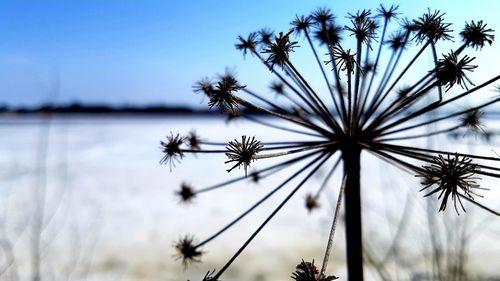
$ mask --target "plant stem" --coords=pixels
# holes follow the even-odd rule
[[[362,241],[362,228],[361,211],[360,188],[360,159],[361,149],[358,144],[354,143],[348,143],[343,149],[344,172],[346,177],[345,196],[345,219],[346,235],[348,280],[353,281],[363,281],[363,264]]]

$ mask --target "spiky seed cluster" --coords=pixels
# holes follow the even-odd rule
[[[406,17],[401,19],[401,27],[406,33],[410,34],[417,31],[418,29],[418,27],[416,23],[415,25],[415,20],[412,20]]]
[[[435,43],[440,40],[451,40],[452,36],[449,34],[452,30],[449,29],[450,23],[444,23],[443,20],[444,13],[441,13],[437,10],[432,13],[428,9],[428,12],[421,17],[414,21],[413,29],[417,31],[415,38],[417,43],[424,43],[428,41]]]
[[[495,30],[485,27],[488,25],[481,20],[476,23],[473,19],[470,23],[466,23],[465,28],[460,33],[463,41],[468,45],[476,49],[482,49],[487,42],[491,46],[495,38],[493,34],[490,34]]]
[[[336,45],[340,43],[342,39],[341,33],[343,28],[332,23],[324,27],[323,27],[315,32],[315,36],[318,40],[321,45]]]
[[[252,172],[250,175],[253,182],[255,183],[259,183],[262,177],[260,173],[257,170],[256,172]]]
[[[399,14],[396,12],[398,8],[398,6],[391,5],[391,7],[390,8],[386,8],[382,5],[381,4],[377,10],[379,12],[378,16],[380,16],[387,20],[394,18]]]
[[[182,183],[181,186],[180,190],[176,192],[176,195],[180,197],[182,203],[189,203],[192,201],[196,194],[192,186],[186,183]]]
[[[264,145],[253,137],[250,138],[244,135],[241,138],[241,143],[237,140],[231,141],[228,143],[226,155],[229,159],[226,163],[237,162],[231,168],[226,171],[230,172],[235,168],[243,165],[245,171],[245,175],[247,175],[247,170],[251,162],[255,160],[256,155],[263,149]]]
[[[311,15],[313,22],[322,25],[326,25],[332,22],[335,18],[335,17],[329,9],[325,7],[321,7],[321,8],[316,9]]]
[[[441,199],[441,203],[439,211],[444,211],[447,205],[448,199],[452,200],[456,211],[458,214],[457,200],[465,213],[465,209],[460,198],[462,196],[466,196],[471,199],[473,199],[472,195],[476,195],[473,190],[479,188],[477,182],[478,178],[474,176],[480,170],[477,164],[472,163],[472,159],[465,157],[460,157],[457,153],[453,156],[448,155],[446,158],[441,155],[435,157],[433,163],[427,166],[423,166],[421,170],[418,172],[417,176],[422,178],[421,184],[425,186],[420,191],[430,188],[432,186],[436,187],[424,196],[426,197],[439,192],[438,198]]]
[[[340,73],[340,71],[346,71],[348,75],[349,74],[354,72],[355,68],[358,64],[355,58],[355,54],[350,54],[351,50],[350,49],[346,50],[343,49],[341,45],[335,45],[334,47],[330,46],[333,50],[333,58],[335,62],[338,67],[338,73]],[[332,62],[331,60],[326,62],[327,64]],[[334,65],[333,62],[332,65]]]
[[[284,83],[275,81],[273,81],[269,87],[272,91],[278,95],[283,95],[285,92],[284,87],[285,87]]]
[[[222,76],[218,82],[211,89],[208,95],[210,99],[208,104],[209,108],[217,107],[222,112],[237,112],[238,106],[237,101],[233,95],[233,93],[238,91],[244,88],[245,86],[240,85],[234,76],[230,74],[225,74],[227,75]]]
[[[204,78],[199,81],[193,86],[193,91],[196,93],[202,93],[206,95],[204,96],[210,97],[212,93],[214,90],[213,84],[211,80],[207,78]]]
[[[285,34],[282,32],[279,33],[279,36],[275,37],[275,40],[269,44],[267,48],[262,51],[264,53],[268,53],[269,55],[266,62],[269,66],[271,70],[273,69],[275,64],[276,64],[284,68],[289,59],[289,53],[293,52],[295,47],[297,47],[298,41],[290,41],[290,35],[294,30],[290,30],[289,32]]]
[[[314,264],[314,260],[311,262],[306,262],[302,259],[301,263],[296,266],[296,270],[292,274],[291,278],[297,281],[330,281],[338,279],[338,277],[332,275],[328,276],[323,275],[325,274],[320,274],[319,270],[317,268]]]
[[[194,130],[191,130],[186,138],[186,142],[190,150],[195,150],[193,151],[199,150],[201,149],[200,145],[201,141],[199,136],[198,136]]]
[[[241,50],[242,52],[245,57],[248,51],[252,52],[256,51],[258,42],[258,34],[254,32],[251,32],[246,39],[241,36],[238,36],[239,43],[235,44],[236,49]]]
[[[171,132],[169,137],[168,135],[166,142],[160,140],[160,144],[162,151],[164,154],[160,161],[160,164],[169,164],[171,169],[173,164],[175,167],[175,162],[179,162],[183,156],[183,152],[180,146],[185,142],[185,137],[182,137],[178,134],[174,136]]]
[[[482,121],[482,118],[484,114],[485,113],[479,110],[474,110],[465,114],[462,118],[462,125],[473,131],[477,131],[484,130],[484,125]]]
[[[186,236],[182,238],[175,244],[175,248],[177,252],[176,258],[178,259],[182,259],[182,262],[185,267],[189,264],[195,262],[200,262],[203,252],[196,247],[194,239],[194,237],[190,236]]]
[[[364,10],[354,15],[350,15],[351,22],[352,26],[345,26],[344,28],[349,31],[361,42],[365,44],[370,47],[372,40],[376,37],[376,33],[378,25],[371,15],[371,10]]]
[[[295,20],[291,22],[291,24],[294,28],[297,34],[300,34],[307,31],[311,26],[312,24],[312,18],[308,16],[307,17],[302,15],[303,16],[296,16]]]
[[[402,48],[405,48],[407,43],[406,36],[406,34],[405,33],[401,31],[397,31],[397,32],[391,35],[387,41],[384,42],[389,45],[392,50],[396,51]]]
[[[459,60],[453,51],[447,55],[444,55],[444,58],[438,61],[437,65],[436,76],[438,85],[442,86],[446,86],[446,92],[455,84],[457,84],[463,88],[468,89],[468,84],[474,85],[472,81],[466,76],[465,71],[471,71],[478,66],[469,64],[476,58],[472,58],[465,56]]]
[[[318,198],[312,194],[307,194],[305,202],[305,206],[308,211],[310,212],[314,210],[315,209],[319,208],[320,206],[318,202]]]
[[[272,43],[272,39],[274,35],[274,33],[272,30],[265,28],[258,31],[260,41],[259,39],[260,46],[261,45],[265,47],[268,46]]]

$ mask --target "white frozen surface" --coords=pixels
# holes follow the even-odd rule
[[[20,280],[28,280],[30,269],[30,237],[33,222],[36,218],[35,190],[41,187],[45,174],[47,178],[44,229],[41,237],[43,275],[49,280],[201,280],[206,271],[220,268],[294,186],[287,186],[239,224],[205,247],[203,262],[184,271],[180,263],[172,258],[174,241],[186,234],[193,234],[200,240],[208,237],[255,202],[305,163],[296,165],[258,184],[242,182],[198,196],[189,206],[180,205],[173,194],[185,180],[198,189],[243,174],[238,168],[227,174],[224,155],[188,155],[170,172],[169,167],[159,165],[161,154],[158,142],[171,133],[187,134],[194,127],[198,135],[207,140],[227,142],[244,134],[254,135],[261,141],[286,141],[301,137],[241,121],[228,126],[222,119],[165,117],[145,118],[84,118],[55,118],[50,125],[46,166],[36,157],[44,145],[40,142],[47,128],[42,120],[35,118],[3,118],[0,125],[0,239],[12,246],[16,264],[10,263],[4,246],[0,261],[0,268],[7,268],[0,280],[19,274]],[[320,201],[323,208],[309,215],[302,205],[306,194],[317,190],[323,177],[313,177],[255,239],[221,280],[287,280],[296,264],[303,258],[320,264],[330,225],[333,204],[341,182],[337,172]],[[365,230],[365,240],[378,253],[387,247],[408,199],[412,206],[403,242],[410,256],[415,257],[414,268],[423,262],[422,251],[430,246],[425,207],[427,198],[421,198],[418,179],[365,153],[362,171]],[[448,214],[434,214],[439,221],[468,220],[467,229],[473,233],[470,243],[471,264],[478,273],[489,275],[495,274],[500,256],[500,225],[496,219],[467,204],[469,212],[457,218],[450,207]],[[344,265],[343,227],[338,228],[329,269],[337,275],[345,276]],[[481,193],[486,196],[481,202],[493,207],[500,207],[500,191],[494,181],[483,180],[482,184],[492,190]],[[472,148],[465,140],[453,144],[446,138],[436,139],[438,147],[452,151]],[[491,150],[499,145],[482,144],[473,146],[474,153],[494,156]],[[260,160],[251,165],[253,169],[265,167],[275,160]],[[500,128],[500,121],[490,121],[490,127]]]

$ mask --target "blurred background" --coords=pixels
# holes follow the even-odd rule
[[[0,184],[0,280],[201,280],[207,271],[220,268],[280,201],[273,198],[238,225],[206,247],[202,262],[186,268],[175,257],[174,243],[188,233],[202,240],[215,232],[285,179],[288,172],[254,183],[247,181],[198,197],[189,205],[180,204],[175,192],[184,181],[201,188],[244,174],[240,169],[227,174],[224,155],[189,155],[173,168],[158,164],[162,156],[159,142],[172,132],[185,135],[193,129],[205,140],[226,142],[247,133],[258,136],[264,141],[291,140],[297,136],[247,121],[228,122],[215,111],[207,112],[207,98],[193,93],[194,82],[231,71],[253,91],[272,97],[270,71],[251,55],[244,56],[234,48],[238,36],[266,28],[287,32],[295,15],[307,15],[319,7],[330,7],[340,25],[348,24],[347,15],[363,9],[377,9],[379,1],[264,1],[257,3],[246,1],[48,1],[2,0],[0,4]],[[500,280],[497,268],[500,263],[500,225],[495,217],[467,204],[467,214],[456,215],[451,209],[437,215],[438,200],[422,197],[417,179],[369,155],[364,155],[362,174],[367,280],[429,280],[437,266],[458,274],[455,280]],[[299,259],[321,261],[341,177],[335,174],[320,201],[321,208],[310,213],[303,207],[307,190],[297,195],[259,236],[224,276],[224,280],[288,280]],[[399,5],[400,17],[417,18],[430,9],[445,12],[445,20],[451,23],[455,40],[438,44],[438,54],[447,53],[461,43],[458,35],[467,20],[483,20],[494,30],[500,29],[497,1],[423,1],[380,1],[384,6]],[[457,150],[491,156],[499,153],[500,105],[492,105],[485,116],[490,137],[486,140],[477,136],[442,136],[411,144],[429,148],[436,145],[445,150]],[[471,54],[479,66],[469,77],[478,84],[498,73],[500,46],[496,43]],[[343,227],[339,225],[329,269],[337,276],[345,276]],[[307,51],[297,50],[292,56],[312,85],[321,84],[313,58]],[[498,211],[500,192],[493,183],[486,181],[483,202]],[[428,53],[427,61],[414,67],[415,73],[425,73],[433,61]],[[308,183],[309,191],[316,190],[323,178],[319,176]],[[483,96],[499,95],[486,88]],[[478,100],[473,97],[457,109]],[[345,41],[351,41],[349,34],[344,34]]]

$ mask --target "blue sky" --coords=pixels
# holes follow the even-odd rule
[[[296,15],[307,14],[319,7],[329,7],[338,17],[340,23],[344,23],[346,12],[355,12],[359,9],[378,7],[379,1],[315,1],[311,0],[261,1],[257,4],[253,1],[186,1],[174,0],[150,1],[106,0],[55,1],[1,0],[0,8],[0,102],[12,105],[32,105],[51,100],[59,102],[104,102],[116,104],[145,104],[159,102],[174,105],[199,105],[202,98],[193,94],[191,87],[200,78],[224,72],[226,67],[236,70],[244,84],[258,84],[257,89],[264,90],[268,83],[259,78],[268,76],[268,71],[249,56],[245,59],[234,47],[237,35],[244,35],[267,26],[277,31],[288,29],[289,23]],[[461,30],[466,21],[484,19],[494,30],[500,30],[500,19],[497,15],[498,1],[421,1],[381,1],[385,5],[398,4],[403,15],[413,18],[422,15],[428,8],[446,11],[446,21],[453,23],[454,34]],[[472,55],[477,56],[480,67],[491,73],[499,62],[500,48],[494,42],[494,46]],[[448,46],[441,46],[440,53],[449,52]]]

